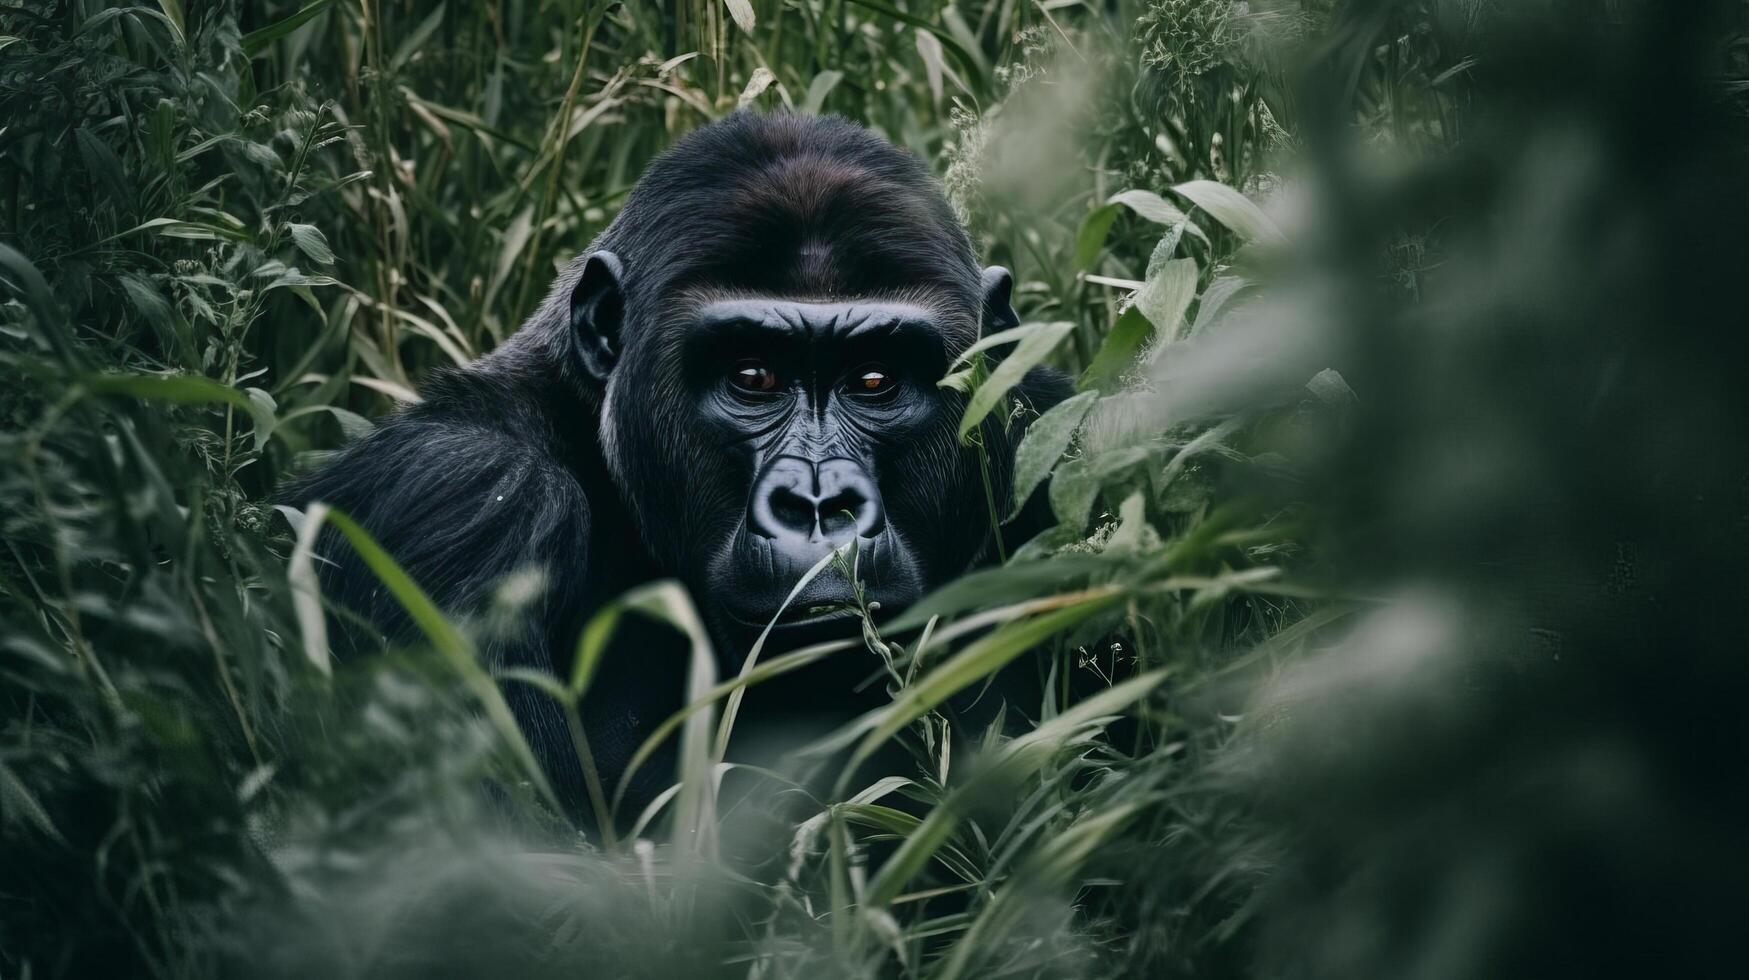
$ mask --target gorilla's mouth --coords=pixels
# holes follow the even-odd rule
[[[713,598],[726,617],[743,630],[762,631],[768,627],[792,641],[798,632],[854,634],[862,613],[853,588],[841,569],[828,564],[791,600],[788,596],[812,565],[803,566],[796,555],[773,549],[762,537],[743,532],[736,535],[713,568]],[[857,570],[865,600],[877,619],[894,614],[916,600],[922,592],[922,579],[914,562],[909,560],[902,542],[889,532],[860,542]],[[814,562],[827,553],[823,548]]]
[[[770,625],[775,632],[797,627],[813,627],[836,623],[848,623],[858,618],[860,614],[850,597],[846,597],[843,601],[826,603],[792,604],[778,613],[774,608],[761,615],[749,615],[748,611],[726,608],[727,614],[740,625],[761,630]]]

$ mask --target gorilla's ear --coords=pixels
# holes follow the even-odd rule
[[[572,339],[583,367],[595,380],[605,383],[620,354],[623,307],[621,262],[612,252],[601,250],[592,253],[586,258],[580,278],[571,293],[569,319]]]
[[[983,327],[986,334],[1019,326],[1019,321],[1011,306],[1013,278],[1009,270],[1000,266],[991,266],[984,269],[981,276],[983,299]]]

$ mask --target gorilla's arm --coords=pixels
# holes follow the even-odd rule
[[[383,420],[373,433],[349,446],[317,472],[293,485],[287,496],[298,507],[321,501],[342,511],[361,524],[439,606],[452,615],[469,616],[486,609],[497,586],[513,573],[537,571],[544,585],[513,627],[481,638],[488,664],[557,671],[567,666],[552,663],[552,650],[569,650],[586,611],[590,505],[582,484],[559,456],[543,414],[503,384],[471,372],[448,375],[427,386],[427,401]],[[411,640],[416,629],[394,598],[337,533],[328,528],[320,541],[322,591],[329,601],[364,618],[391,644]],[[505,689],[533,747],[558,782],[569,782],[576,768],[562,714],[545,696],[520,683]],[[343,629],[341,646],[374,647],[372,640]]]

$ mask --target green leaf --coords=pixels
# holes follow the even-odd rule
[[[264,447],[277,425],[277,403],[267,391],[256,387],[251,387],[244,390],[249,405],[248,409],[254,421],[254,447],[258,452]]]
[[[623,613],[623,606],[617,601],[604,605],[592,615],[579,639],[573,661],[573,671],[567,687],[573,703],[580,703],[587,690],[602,657]]]
[[[0,762],[0,827],[10,824],[16,815],[36,827],[43,836],[58,844],[65,845],[67,841],[55,825],[47,810],[25,784],[10,768]]]
[[[1283,244],[1286,239],[1274,221],[1255,204],[1238,191],[1224,184],[1207,180],[1194,180],[1174,186],[1173,190],[1186,198],[1245,240],[1270,244]]]
[[[1083,700],[1027,734],[1007,742],[976,776],[929,812],[870,881],[863,895],[864,906],[879,908],[888,905],[946,842],[973,802],[989,796],[996,789],[1013,784],[1042,768],[1055,752],[1100,724],[1102,718],[1111,717],[1153,690],[1168,676],[1166,670],[1156,670],[1116,685]]]
[[[959,427],[959,436],[963,440],[1024,377],[1026,373],[1045,359],[1051,352],[1074,328],[1074,323],[1065,321],[1037,325],[973,392]]]
[[[1015,454],[1013,470],[1013,498],[1009,518],[1017,516],[1031,495],[1045,479],[1069,446],[1075,432],[1097,398],[1097,393],[1088,391],[1066,400],[1051,408],[1028,426],[1025,436]]]
[[[320,530],[327,518],[329,510],[327,505],[318,502],[311,504],[307,512],[293,521],[291,508],[280,508],[293,523],[298,536],[287,567],[287,576],[295,618],[299,626],[305,657],[323,676],[332,676],[331,653],[326,626],[326,615],[322,607],[319,581],[315,567],[315,552]]]
[[[181,346],[182,340],[175,311],[153,283],[138,273],[128,272],[118,277],[117,281],[133,309],[141,315],[152,328],[166,351],[176,350]]]
[[[80,126],[74,133],[84,168],[91,177],[105,186],[119,207],[131,211],[134,194],[121,163],[109,146],[92,134],[88,126]]]
[[[725,5],[738,28],[745,33],[751,33],[756,25],[756,18],[754,10],[748,0],[724,0]]]
[[[1187,230],[1206,242],[1207,234],[1181,210],[1153,192],[1136,189],[1115,193],[1107,202],[1111,204],[1121,204],[1145,219],[1170,227],[1182,223]]]
[[[1092,268],[1099,258],[1112,225],[1115,221],[1120,209],[1116,203],[1107,203],[1092,210],[1083,219],[1077,232],[1072,266],[1078,271],[1086,271]]]
[[[1157,275],[1147,281],[1135,296],[1135,306],[1158,330],[1164,344],[1176,338],[1185,313],[1195,296],[1198,275],[1197,264],[1192,258],[1170,260],[1165,263]]]
[[[953,616],[964,611],[1020,601],[1081,586],[1094,576],[1123,567],[1100,555],[1072,553],[1047,562],[1023,562],[975,571],[959,578],[928,595],[885,626],[886,633],[897,634],[921,626],[935,616]]]
[[[1025,652],[1117,601],[1122,594],[1112,593],[1085,600],[1023,620],[1009,623],[974,642],[900,693],[892,703],[874,714],[872,728],[858,747],[844,771],[846,777],[884,742],[903,728],[974,682],[994,673]]]
[[[744,108],[754,103],[776,80],[775,74],[768,68],[762,65],[755,68],[747,84],[738,98],[737,103],[739,107]]]
[[[925,18],[899,10],[875,0],[849,0],[857,5],[927,31],[936,37],[948,51],[952,52],[966,70],[971,78],[977,79],[981,83],[985,73],[983,64],[959,40],[936,24]]]
[[[990,349],[1012,343],[1017,343],[1038,330],[1041,324],[1028,324],[1011,328],[981,337],[958,356],[949,366],[950,370],[971,361],[976,355]]]
[[[1086,392],[1114,393],[1122,388],[1124,375],[1136,368],[1139,353],[1153,331],[1153,327],[1138,306],[1132,306],[1119,316],[1090,363],[1077,382],[1077,387]]]
[[[1339,372],[1334,369],[1327,368],[1317,374],[1306,384],[1306,388],[1322,402],[1332,405],[1345,405],[1357,402],[1358,397]]]
[[[175,28],[178,44],[183,44],[186,36],[186,18],[180,0],[159,0],[159,5],[171,25]]]
[[[312,224],[288,223],[288,229],[296,247],[313,261],[321,265],[332,265],[335,260],[335,255],[321,230]]]
[[[843,78],[843,73],[835,70],[825,70],[816,74],[810,84],[799,111],[803,115],[816,115],[820,113],[827,97]]]
[[[315,0],[294,13],[274,23],[244,35],[241,41],[245,53],[252,57],[257,55],[271,43],[293,32],[335,4],[336,0]]]
[[[1087,459],[1076,459],[1064,463],[1055,470],[1049,488],[1049,498],[1053,513],[1059,522],[1078,533],[1086,527],[1089,512],[1100,487]]]
[[[431,37],[441,25],[446,11],[446,3],[440,2],[437,6],[398,46],[390,62],[391,66],[396,69],[402,68],[417,54],[423,49]]]
[[[673,829],[675,841],[696,852],[707,852],[713,847],[715,795],[710,773],[710,713],[708,709],[689,713],[682,724],[678,780],[679,788]],[[716,681],[716,659],[709,636],[685,587],[675,580],[660,580],[630,591],[621,600],[624,606],[675,626],[689,639],[690,653],[685,699],[688,706],[703,700],[707,706]],[[652,745],[648,740],[622,774],[611,808],[618,811],[638,765],[649,756],[642,749]]]
[[[480,702],[490,723],[517,759],[525,775],[554,810],[564,811],[520,730],[494,679],[480,666],[472,642],[448,620],[432,600],[361,526],[339,510],[330,510],[325,514],[328,523],[340,531],[362,560]]]

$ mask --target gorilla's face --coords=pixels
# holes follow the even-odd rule
[[[588,386],[605,385],[600,437],[607,464],[653,558],[690,587],[721,642],[733,648],[771,620],[804,573],[841,545],[856,542],[856,577],[889,614],[976,561],[992,532],[987,498],[1006,501],[1009,476],[1007,437],[1000,424],[987,425],[988,485],[977,454],[958,442],[964,396],[938,385],[952,361],[985,331],[1014,325],[1006,270],[979,271],[971,243],[928,174],[913,157],[843,120],[740,114],[686,137],[649,167],[614,222],[561,280],[577,362]],[[829,566],[791,604],[780,621],[785,643],[855,625],[852,582]]]
[[[603,425],[615,474],[657,559],[691,587],[719,636],[741,642],[771,622],[801,578],[831,552],[854,540],[855,570],[866,601],[891,614],[970,565],[991,532],[976,458],[956,437],[964,398],[939,384],[976,315],[913,296],[822,301],[711,289],[672,298],[659,326],[629,344],[612,377]],[[854,590],[836,563],[828,563],[777,619],[781,640],[795,642],[855,627]]]
[[[699,306],[683,345],[685,386],[699,425],[745,489],[745,500],[718,529],[727,533],[699,556],[715,605],[743,626],[764,626],[796,582],[831,550],[855,539],[858,571],[867,586],[867,598],[890,610],[917,599],[929,575],[919,537],[944,531],[903,500],[928,488],[948,492],[954,474],[924,474],[905,464],[906,453],[924,451],[953,433],[955,414],[937,384],[946,369],[946,354],[931,310],[909,303],[877,300],[827,303],[751,297],[710,301]],[[852,599],[848,583],[836,572],[814,579],[783,616],[786,623],[846,615],[843,605]]]

